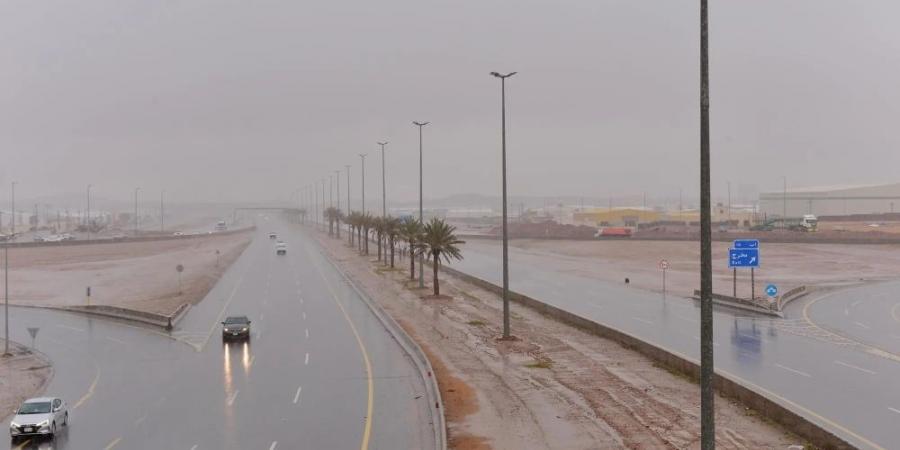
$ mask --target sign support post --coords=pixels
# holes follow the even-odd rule
[[[755,299],[755,269],[751,267],[751,301]]]
[[[736,278],[737,271],[736,268],[733,268],[733,297],[736,298],[737,298]]]

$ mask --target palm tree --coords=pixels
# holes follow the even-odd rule
[[[441,219],[435,217],[429,223],[424,226],[420,246],[421,250],[432,257],[434,295],[439,297],[440,293],[438,275],[438,270],[442,256],[444,261],[449,263],[453,259],[461,260],[462,256],[460,250],[457,245],[466,243],[458,238],[454,235],[455,227],[448,224]]]
[[[336,238],[340,240],[341,225],[341,221],[345,219],[344,213],[339,209],[335,208],[336,233]]]
[[[359,213],[354,211],[349,213],[344,222],[349,226],[348,235],[348,241],[350,246],[353,246],[354,242],[354,236],[356,227],[357,229],[359,218]]]
[[[384,217],[373,217],[373,230],[376,238],[377,246],[377,260],[381,261],[382,257],[382,237],[384,233]]]
[[[338,216],[339,212],[336,208],[332,207],[327,207],[323,213],[325,218],[328,222],[329,227],[328,232],[329,236],[332,236],[334,231],[334,223]]]
[[[365,255],[369,255],[369,233],[374,224],[374,218],[370,213],[365,213],[362,221],[363,233],[362,233],[365,238],[363,244],[363,252]]]
[[[401,221],[397,218],[389,216],[384,219],[384,232],[390,248],[390,264],[391,268],[394,268],[395,242],[400,230]],[[387,256],[385,256],[385,263],[387,263]]]
[[[421,222],[416,219],[411,217],[408,217],[402,220],[400,228],[400,237],[408,243],[410,266],[410,279],[415,281],[415,260],[414,255],[416,252],[417,245],[420,240],[422,232]]]

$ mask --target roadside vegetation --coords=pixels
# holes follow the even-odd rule
[[[346,215],[339,209],[332,207],[323,210],[323,217],[328,226],[328,235],[336,239],[340,239],[341,220],[348,226],[348,246],[356,246],[359,256],[369,256],[369,241],[375,241],[377,259],[373,262],[395,269],[396,254],[410,259],[410,280],[416,280],[415,258],[421,255],[427,257],[432,265],[432,283],[434,296],[440,296],[439,268],[442,263],[446,263],[463,258],[459,245],[464,244],[455,234],[456,228],[439,218],[433,218],[426,224],[412,217],[398,218],[391,216],[380,217],[354,211]]]

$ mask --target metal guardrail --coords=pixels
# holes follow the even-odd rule
[[[381,322],[401,347],[410,357],[419,371],[426,389],[426,396],[429,400],[429,404],[435,407],[430,408],[435,439],[435,450],[447,450],[446,426],[444,412],[444,407],[434,371],[432,366],[427,356],[421,348],[390,315],[385,312],[378,303],[369,298],[357,285],[349,275],[345,272],[330,258],[322,252],[325,258],[364,302]]]

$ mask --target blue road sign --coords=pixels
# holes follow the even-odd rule
[[[759,249],[759,240],[751,239],[742,239],[740,240],[735,240],[733,243],[733,248],[738,249]]]
[[[778,292],[777,287],[773,284],[769,284],[766,288],[766,294],[770,297],[774,297],[776,296]]]
[[[733,248],[735,249],[729,249],[729,268],[755,268],[759,267],[759,250],[755,249]]]

